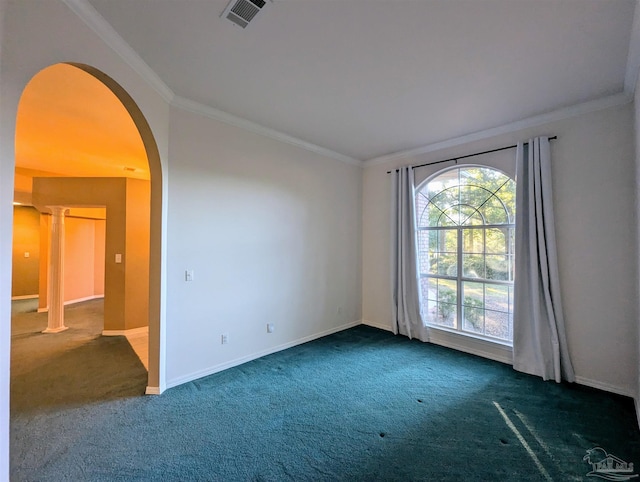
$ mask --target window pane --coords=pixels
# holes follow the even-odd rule
[[[508,312],[510,311],[509,286],[502,285],[486,284],[485,287],[485,309],[491,310]]]
[[[425,274],[429,272],[430,263],[429,262],[429,231],[421,230],[417,232],[418,244],[418,253],[419,273]]]
[[[501,229],[497,228],[487,228],[486,231],[486,253],[503,254],[507,254],[508,247],[507,243],[507,239],[505,235],[509,230],[508,228]]]
[[[452,280],[442,280],[438,280],[437,297],[437,314],[435,323],[441,325],[455,328],[457,325],[457,291],[456,282]]]
[[[437,274],[443,276],[457,276],[457,254],[439,253],[437,256]]]
[[[462,303],[464,306],[471,307],[480,308],[484,308],[484,283],[474,282],[463,282],[463,291],[464,295]]]
[[[462,229],[463,247],[463,252],[470,254],[482,254],[484,251],[484,229]]]
[[[457,229],[447,229],[438,231],[439,235],[438,239],[439,241],[439,250],[446,252],[457,253]]]
[[[471,226],[481,226],[485,224],[484,220],[481,213],[474,209],[466,208],[461,210],[461,218],[460,225]]]
[[[509,272],[508,257],[501,255],[486,255],[486,279],[497,280],[509,280]]]
[[[484,334],[484,315],[485,311],[483,309],[464,306],[463,309],[463,330],[473,332],[475,333]]]
[[[427,316],[425,322],[432,323],[436,322],[437,306],[437,280],[430,278],[421,278],[421,285],[423,297],[423,303],[422,310],[423,316]]]
[[[477,333],[483,333],[484,329],[484,284],[473,282],[463,282],[463,329]]]
[[[437,259],[437,265],[432,262],[432,272],[444,276],[457,276],[457,265],[458,261],[457,250],[457,229],[447,229],[443,230],[434,230],[430,245],[435,245],[437,251],[431,255]]]
[[[429,221],[427,208],[428,204],[428,198],[420,191],[416,193],[415,202],[416,211],[417,227],[429,227]]]
[[[430,230],[426,233],[428,233],[428,247],[429,251],[433,252],[439,250],[438,247],[440,232],[436,230]]]
[[[505,207],[496,196],[492,196],[483,206],[479,208],[480,211],[483,215],[486,221],[486,224],[510,224],[508,214]]]
[[[459,209],[458,205],[447,208],[442,211],[441,215],[438,220],[438,226],[458,226],[460,217]]]
[[[432,274],[435,275],[439,274],[439,270],[440,264],[439,262],[440,258],[439,253],[430,253],[429,256],[429,265],[428,274]]]
[[[484,184],[486,181],[486,175],[487,174],[483,173],[484,169],[479,167],[465,167],[460,169],[460,184]]]
[[[456,168],[453,170],[449,170],[442,173],[428,183],[426,187],[428,197],[431,199],[433,198],[442,191],[452,186],[458,186],[459,182],[458,172]]]
[[[491,192],[495,192],[509,178],[499,171],[491,168],[477,167],[462,167],[460,171],[461,184],[469,184],[482,186],[488,188]]]
[[[445,211],[453,206],[457,206],[459,203],[459,190],[458,186],[452,186],[454,187],[449,187],[442,190],[438,193],[430,196],[430,200],[434,207],[442,211]]]
[[[505,205],[509,216],[509,224],[515,223],[515,206],[516,184],[513,180],[509,179],[497,192],[496,194]]]
[[[484,257],[481,255],[471,255],[463,254],[463,276],[469,278],[485,278],[485,270]]]
[[[426,208],[426,215],[428,219],[427,225],[432,227],[440,225],[440,219],[444,212],[439,207],[432,203],[430,203]]]
[[[460,193],[460,203],[475,209],[479,208],[482,205],[492,196],[492,192],[478,185],[478,181],[468,180],[468,184],[461,186]]]
[[[487,335],[496,337],[502,339],[510,339],[509,314],[507,313],[488,310],[485,310],[485,332]]]

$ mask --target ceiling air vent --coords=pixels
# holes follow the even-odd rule
[[[244,28],[253,20],[266,4],[266,0],[232,0],[225,9],[221,16]]]

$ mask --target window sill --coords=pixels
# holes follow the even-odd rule
[[[430,342],[443,346],[511,365],[513,362],[513,350],[511,345],[506,342],[478,337],[471,334],[463,334],[457,331],[447,329],[439,326],[427,325],[429,330]]]

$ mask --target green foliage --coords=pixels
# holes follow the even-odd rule
[[[455,291],[445,287],[440,286],[438,296],[438,313],[441,318],[444,322],[449,322],[452,318],[456,308],[456,295]]]
[[[481,331],[483,327],[482,327],[484,304],[482,300],[474,298],[465,298],[464,305],[464,314],[465,320],[473,325],[475,329]]]
[[[419,225],[424,227],[431,226],[450,226],[492,224],[511,224],[515,218],[515,182],[507,176],[495,169],[476,167],[463,167],[445,172],[434,178],[419,192],[416,200],[419,207]]]

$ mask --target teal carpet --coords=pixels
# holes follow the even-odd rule
[[[123,337],[104,339],[78,327],[60,336],[87,338],[81,343],[58,338],[67,348],[54,355],[64,369],[61,375],[35,373],[46,367],[46,359],[35,355],[36,364],[22,353],[26,343],[54,343],[43,335],[23,329],[14,339],[11,417],[11,475],[13,481],[121,481],[150,480],[275,481],[476,480],[481,481],[584,480],[591,467],[582,458],[595,445],[640,468],[640,438],[631,399],[577,386],[554,384],[515,372],[508,366],[361,326],[317,340],[172,389],[161,396],[143,396],[145,372]]]

